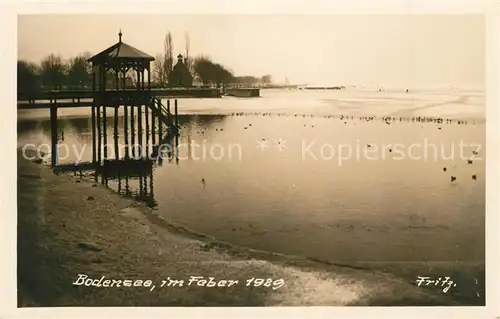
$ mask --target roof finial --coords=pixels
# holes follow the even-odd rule
[[[119,43],[123,42],[122,41],[122,36],[121,27],[118,36],[119,34]]]

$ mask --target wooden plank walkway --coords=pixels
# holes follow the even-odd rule
[[[146,100],[152,97],[165,98],[220,98],[221,94],[218,89],[208,88],[168,88],[166,89],[152,89],[149,91],[140,91],[135,89],[117,90],[108,90],[104,92],[96,92],[96,99],[105,99],[108,101],[115,99],[114,103],[106,103],[107,106],[113,106],[112,104],[125,105],[128,100],[133,99],[137,101],[137,97],[142,97]],[[32,109],[49,108],[55,105],[58,107],[91,107],[94,96],[92,90],[65,90],[63,91],[55,91],[41,92],[32,95],[28,94],[18,94],[18,100],[17,105],[18,109]]]

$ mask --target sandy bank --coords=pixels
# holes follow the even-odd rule
[[[48,167],[30,162],[18,155],[18,306],[258,306],[281,305],[443,305],[453,303],[444,294],[423,289],[385,273],[334,266],[320,265],[314,262],[244,251],[234,251],[227,247],[182,235],[156,217],[150,209],[129,199],[124,198],[103,186],[78,181],[67,175],[55,175]],[[151,280],[156,288],[152,290],[148,287],[98,287],[76,286],[71,284],[78,279],[78,274],[87,274],[89,278],[130,279]],[[195,284],[187,285],[190,276],[213,277],[217,280],[239,280],[233,287],[200,287]],[[284,287],[274,290],[270,287],[246,287],[248,278],[283,279]],[[168,278],[186,281],[183,287],[159,287]]]

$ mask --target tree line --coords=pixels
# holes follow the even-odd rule
[[[50,54],[38,63],[18,59],[17,66],[18,77],[17,83],[18,93],[30,94],[42,91],[72,89],[90,89],[92,84],[92,74],[91,65],[86,60],[93,55],[87,51],[75,57],[65,60],[60,55]],[[259,84],[271,84],[271,75],[265,75],[261,77],[245,76],[235,76],[232,71],[221,64],[214,61],[209,57],[201,54],[193,58],[190,55],[190,37],[186,32],[184,53],[182,61],[194,79],[193,86],[217,87],[233,83],[250,85]],[[152,66],[151,83],[152,87],[169,87],[169,77],[177,61],[174,57],[174,51],[172,35],[169,31],[165,36],[163,53],[157,54]],[[114,83],[113,79],[110,75],[108,87],[113,87]],[[132,85],[135,79],[131,76],[125,80]]]
[[[38,64],[28,61],[18,60],[17,65],[17,80],[18,92],[27,93],[32,93],[45,90],[56,90],[66,88],[72,89],[79,88],[88,88],[91,84],[91,71],[90,64],[86,61],[91,55],[87,52],[65,61],[60,56],[52,54],[46,57]]]

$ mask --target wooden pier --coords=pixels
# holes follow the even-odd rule
[[[122,42],[122,32],[117,43],[88,59],[92,69],[92,90],[84,91],[72,91],[48,92],[40,95],[28,97],[22,102],[18,102],[18,109],[46,108],[50,110],[51,134],[51,154],[53,167],[58,166],[58,135],[57,122],[58,108],[65,107],[91,107],[92,137],[92,167],[109,171],[112,176],[120,174],[116,171],[123,168],[142,167],[154,150],[156,142],[160,143],[165,140],[165,136],[178,136],[179,129],[178,120],[178,100],[166,100],[166,106],[162,102],[162,97],[169,97],[172,90],[151,90],[151,69],[150,62],[155,61],[153,57],[129,45]],[[120,131],[118,121],[120,110],[124,117],[123,136],[125,149],[123,153],[118,141]],[[112,140],[113,157],[109,155],[108,130],[109,125],[113,125]],[[126,86],[127,75],[132,74],[136,77],[135,87],[132,89]],[[114,79],[112,88],[106,87],[110,76]],[[109,117],[107,112],[113,112],[112,121],[108,123]],[[171,103],[173,108],[171,112]]]
[[[57,104],[59,108],[88,107],[93,104],[94,94],[93,90],[63,90],[59,91],[53,91],[41,92],[30,94],[18,93],[17,109],[35,109],[50,108],[53,104]],[[147,90],[150,96],[163,99],[182,98],[221,98],[220,90],[212,88],[164,88],[162,89],[151,89]],[[105,90],[108,95],[118,95],[124,98],[132,98],[136,95],[144,96],[143,92],[138,94],[137,90],[128,87],[124,89],[119,89],[120,93],[116,93],[117,90],[109,89]]]

